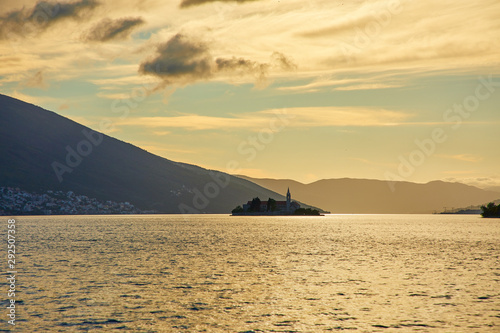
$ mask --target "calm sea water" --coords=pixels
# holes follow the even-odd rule
[[[324,332],[346,330],[357,332],[500,332],[500,220],[468,216],[410,215],[333,215],[322,217],[234,217],[218,215],[198,216],[163,216],[17,217],[18,271],[18,299],[16,331],[23,332],[266,332]]]

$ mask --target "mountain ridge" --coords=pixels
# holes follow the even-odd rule
[[[453,183],[436,180],[425,183],[416,183],[405,181],[387,181],[374,179],[342,178],[333,178],[320,180],[307,184],[292,180],[265,178],[254,178],[241,175],[237,176],[275,191],[284,190],[289,187],[295,199],[300,200],[307,196],[309,204],[320,206],[332,213],[384,214],[399,213],[418,213],[427,214],[441,211],[446,208],[483,204],[500,198],[500,193],[484,190],[473,186],[460,183]]]
[[[143,210],[153,210],[163,213],[228,213],[235,207],[255,197],[285,200],[283,194],[290,186],[293,200],[337,213],[430,213],[440,211],[445,207],[457,207],[483,204],[500,198],[500,193],[481,189],[473,186],[436,180],[423,184],[408,182],[391,182],[373,179],[335,178],[320,180],[307,184],[290,179],[260,179],[243,176],[235,176],[219,171],[205,169],[199,166],[170,160],[150,153],[139,147],[98,132],[49,110],[0,94],[0,153],[3,161],[0,165],[0,186],[17,187],[27,191],[39,191],[54,190],[71,191],[94,198],[119,202],[128,201]],[[391,192],[389,184],[396,190]]]
[[[110,200],[118,202],[128,201],[143,210],[153,210],[163,213],[230,213],[234,207],[254,197],[272,197],[283,201],[284,196],[242,179],[235,177],[223,172],[208,170],[201,167],[173,161],[150,153],[143,149],[91,129],[56,113],[5,95],[0,95],[0,153],[3,161],[0,165],[0,186],[15,187],[32,192],[51,190],[71,191],[101,200]]]

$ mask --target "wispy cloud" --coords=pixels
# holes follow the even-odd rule
[[[153,131],[152,134],[156,136],[164,136],[172,133],[169,131]]]
[[[324,78],[316,79],[309,83],[301,85],[293,86],[278,87],[276,90],[292,92],[313,92],[328,89],[341,91],[360,90],[385,89],[402,87],[406,85],[402,78],[389,74],[383,74],[371,73],[366,76],[358,78]]]
[[[366,90],[381,89],[398,88],[404,86],[403,84],[388,84],[378,83],[374,83],[372,84],[363,84],[346,86],[336,87],[332,89],[335,90],[344,91],[361,90]]]
[[[117,123],[118,126],[136,126],[148,128],[181,128],[189,130],[206,130],[223,129],[228,130],[263,126],[265,122],[261,119],[255,119],[250,123],[246,123],[240,118],[230,118],[206,116],[191,114],[189,115],[184,115],[168,117],[142,117],[128,118]]]
[[[23,86],[34,88],[48,89],[49,85],[46,81],[44,76],[43,71],[39,70],[34,75],[29,77],[23,82]]]
[[[481,162],[483,159],[483,157],[475,155],[469,154],[460,154],[452,155],[440,154],[436,156],[438,156],[443,158],[456,160],[461,161],[474,163]]]
[[[123,39],[129,36],[133,29],[145,23],[143,19],[139,17],[134,18],[123,18],[112,20],[108,18],[103,19],[93,27],[90,31],[83,35],[83,39],[87,41],[94,41],[103,42],[118,39]]]
[[[186,114],[168,117],[143,117],[129,118],[118,122],[117,125],[122,126],[138,126],[148,128],[181,128],[189,130],[225,130],[246,129],[256,131],[262,129],[269,128],[270,122],[274,119],[279,120],[280,116],[292,120],[287,122],[287,126],[306,128],[312,127],[379,126],[392,126],[406,120],[412,116],[402,112],[388,110],[350,107],[306,107],[302,108],[290,108],[282,110],[271,109],[258,112],[241,114],[231,117],[223,117],[207,116],[192,114]]]
[[[399,1],[399,9],[395,12],[390,11],[390,2],[371,1],[356,9],[352,20],[340,18],[329,27],[322,29],[304,32],[303,37],[316,40],[333,39],[335,46],[326,62],[330,67],[341,64],[345,67],[356,68],[392,68],[409,69],[418,67],[438,69],[449,68],[459,69],[460,67],[475,68],[481,67],[485,62],[495,62],[494,58],[498,56],[498,40],[493,41],[492,35],[499,32],[499,26],[494,21],[492,11],[500,11],[500,4],[495,1],[487,0],[479,2],[456,2],[446,1],[438,2],[426,0],[422,1]],[[472,16],[481,23],[472,25],[463,24]],[[429,16],[429,12],[435,13]]]
[[[157,82],[157,80],[150,77],[142,77],[138,75],[119,76],[118,73],[112,73],[106,78],[92,78],[88,81],[101,87],[101,89],[108,90],[126,90],[130,87],[153,84]],[[137,68],[136,66],[128,67],[120,66],[115,70],[125,73],[130,72],[128,71],[134,72]]]
[[[101,92],[97,94],[97,96],[102,98],[114,100],[123,100],[130,99],[130,94],[122,93],[105,93]]]
[[[201,5],[214,2],[230,2],[241,3],[253,1],[258,1],[256,0],[182,0],[181,4],[180,2],[180,7],[183,8]]]
[[[367,1],[361,6],[355,7],[353,10],[335,18],[329,22],[323,22],[322,20],[316,24],[314,28],[310,28],[297,34],[299,36],[307,38],[330,38],[339,34],[346,33],[352,33],[355,29],[363,26],[372,21],[376,21],[377,17],[375,15],[385,9],[390,5],[386,2],[379,2],[371,2]]]
[[[364,126],[392,126],[411,118],[411,115],[403,112],[381,109],[353,107],[303,107],[287,109],[287,113],[294,118],[293,125],[299,127],[325,127]],[[265,111],[264,114],[272,114],[274,111]]]
[[[479,177],[465,176],[461,178],[451,177],[442,180],[453,182],[458,182],[486,189],[496,187],[497,191],[500,186],[500,174],[494,174],[487,177]],[[471,174],[480,174],[476,170],[470,171],[467,170],[463,172],[458,172],[454,174],[464,174],[462,175]]]
[[[17,90],[15,90],[9,95],[12,97],[23,101],[29,103],[39,106],[40,106],[46,103],[57,103],[61,101],[56,98],[45,96],[34,96],[26,94]]]
[[[175,148],[164,146],[158,145],[157,143],[153,143],[149,142],[150,143],[140,142],[133,142],[137,145],[146,150],[150,152],[156,153],[160,155],[164,155],[166,153],[172,153],[191,154],[195,154],[200,152],[196,150],[187,149]]]
[[[401,12],[388,18],[381,28],[362,45],[356,45],[356,37],[375,23],[388,7],[388,2],[376,0],[345,2],[318,0],[304,5],[303,1],[293,0],[282,2],[251,1],[241,6],[234,1],[208,6],[195,6],[214,1],[196,1],[184,4],[192,9],[179,8],[180,1],[169,3],[157,0],[138,3],[125,3],[117,1],[74,0],[67,2],[39,1],[35,4],[1,14],[0,30],[4,39],[0,47],[0,75],[7,75],[6,79],[17,81],[26,74],[42,69],[55,80],[89,77],[93,80],[109,80],[109,88],[103,85],[100,89],[128,90],[124,81],[138,71],[165,84],[181,85],[209,80],[225,81],[234,84],[255,82],[261,88],[277,77],[293,80],[329,75],[335,81],[339,74],[344,76],[346,82],[314,81],[303,86],[279,88],[286,92],[311,92],[323,89],[350,90],[383,89],[397,87],[407,82],[370,78],[373,73],[395,70],[404,78],[447,69],[451,73],[478,73],[478,67],[493,73],[499,72],[500,42],[497,37],[500,31],[495,15],[500,9],[500,2],[493,0],[470,2],[401,1]],[[32,38],[28,44],[21,40],[17,45],[22,51],[13,53],[4,33],[9,32],[22,37],[32,19],[41,18],[29,35],[44,32],[43,38]],[[152,31],[148,41],[125,39],[143,20],[144,30]],[[116,73],[108,72],[108,65],[116,59],[133,68]],[[341,45],[350,45],[355,49],[350,59],[342,50]],[[90,47],[86,41],[79,38],[85,30],[87,40],[101,41]],[[371,80],[346,81],[360,75]],[[48,29],[58,22],[63,22],[62,29]],[[474,25],[463,24],[470,17],[476,17]],[[175,55],[176,48],[189,57]],[[105,18],[111,13],[119,19]],[[185,53],[194,46],[197,52]],[[20,0],[18,7],[29,2]],[[430,10],[436,15],[428,16]]]

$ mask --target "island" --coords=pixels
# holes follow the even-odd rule
[[[482,210],[481,216],[485,218],[500,218],[500,204],[496,205],[495,204],[494,202],[490,202],[485,206],[481,206],[481,210]]]
[[[245,204],[238,206],[232,210],[232,216],[245,216],[249,215],[254,216],[263,216],[270,215],[274,216],[293,215],[300,215],[321,216],[319,210],[308,208],[301,208],[299,203],[291,200],[291,194],[289,188],[288,188],[286,196],[286,201],[277,201],[271,198],[266,201],[262,201],[257,197],[249,201]]]

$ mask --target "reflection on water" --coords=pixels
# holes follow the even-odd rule
[[[25,332],[127,331],[134,332],[323,332],[342,330],[362,332],[418,331],[425,332],[500,332],[500,219],[485,220],[475,216],[379,215],[333,215],[322,217],[236,217],[209,215],[205,216],[115,216],[69,217],[21,217],[17,218],[19,253],[19,299],[17,330]]]

